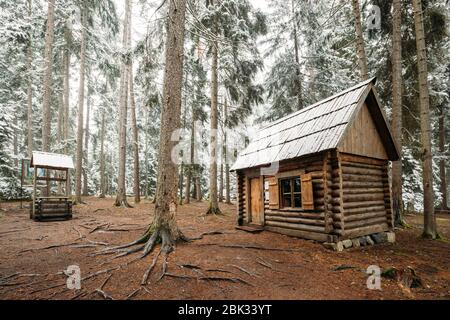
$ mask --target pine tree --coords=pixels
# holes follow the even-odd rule
[[[436,219],[434,211],[433,177],[431,147],[431,132],[430,111],[429,98],[427,60],[423,19],[422,5],[421,0],[413,0],[413,4],[415,29],[417,52],[418,57],[417,62],[419,85],[420,124],[421,128],[421,146],[423,173],[424,210],[424,225],[423,236],[429,238],[433,239],[437,237]]]
[[[401,226],[404,224],[403,219],[402,183],[402,128],[402,62],[401,57],[402,53],[401,42],[401,0],[393,0],[393,19],[392,42],[392,95],[393,99],[392,104],[392,132],[399,154],[400,160],[392,163],[392,198],[394,218],[394,222],[396,226]]]
[[[42,124],[42,151],[50,151],[51,127],[51,111],[50,106],[52,79],[53,57],[54,24],[54,18],[55,0],[48,0],[47,22],[47,26],[45,38],[45,70],[43,88],[43,96],[42,115],[43,119]]]

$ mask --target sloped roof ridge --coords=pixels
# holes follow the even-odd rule
[[[272,122],[261,128],[259,131],[269,128],[275,125],[290,119],[300,114],[319,106],[329,101],[339,97],[347,93],[355,90],[370,83],[375,83],[377,77],[373,77],[365,81],[359,83],[354,86],[343,91],[339,92],[332,96],[326,98],[315,103],[295,112],[288,115]]]

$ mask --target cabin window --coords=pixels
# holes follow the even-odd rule
[[[280,180],[281,192],[281,200],[282,207],[301,208],[302,206],[301,188],[301,184],[300,177],[293,177]]]

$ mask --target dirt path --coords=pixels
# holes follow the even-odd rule
[[[219,230],[224,234],[210,235],[191,243],[181,243],[169,257],[167,270],[169,274],[158,280],[162,273],[162,257],[150,275],[148,286],[138,291],[145,270],[149,267],[156,253],[116,270],[95,274],[99,271],[116,267],[134,259],[133,255],[116,259],[106,255],[96,256],[91,255],[107,245],[122,244],[136,239],[144,230],[151,219],[153,205],[147,201],[131,209],[114,208],[112,198],[100,199],[92,197],[86,199],[87,203],[74,207],[74,220],[58,222],[35,222],[29,219],[27,209],[20,210],[17,203],[1,204],[0,219],[0,299],[125,299],[133,293],[132,299],[450,299],[450,242],[424,240],[419,237],[422,217],[408,215],[407,219],[412,228],[397,232],[397,243],[354,249],[340,253],[327,250],[318,243],[268,232],[253,234],[235,229],[235,205],[222,205],[225,216],[202,216],[207,207],[205,203],[196,203],[180,206],[178,218],[181,229],[189,236],[197,236],[203,232]],[[421,288],[405,289],[396,280],[382,279],[381,290],[370,290],[366,288],[367,275],[365,271],[369,265],[379,265],[382,269],[393,266],[400,269],[412,266],[425,285]],[[65,285],[67,277],[63,272],[70,264],[81,267],[82,290],[68,290]],[[450,238],[450,216],[438,216],[439,231],[446,237]],[[278,250],[266,250],[238,247],[234,245],[272,248]]]

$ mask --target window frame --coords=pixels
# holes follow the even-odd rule
[[[280,209],[301,210],[303,209],[302,196],[301,180],[301,176],[299,175],[294,175],[296,176],[291,176],[283,177],[278,179],[279,193],[279,207]],[[283,182],[287,180],[288,182],[289,180],[290,187],[290,191],[289,193],[285,193],[283,189]],[[299,185],[300,191],[295,192],[294,189],[294,183],[295,179],[299,179]],[[285,195],[290,195],[291,202],[291,206],[286,206],[285,203]],[[300,206],[294,206],[295,202],[295,196],[298,196],[300,201]]]

